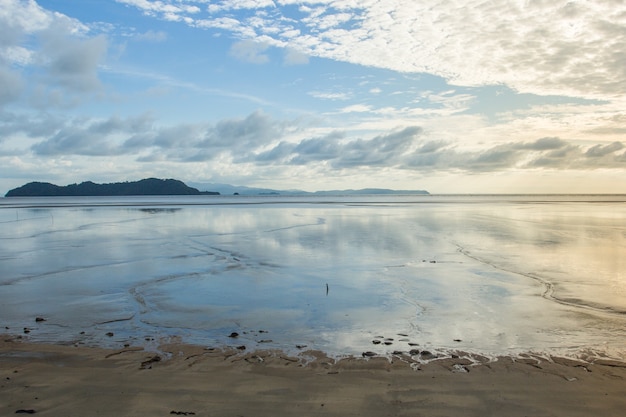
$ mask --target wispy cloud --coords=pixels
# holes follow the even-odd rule
[[[233,44],[230,50],[230,55],[242,61],[257,64],[264,64],[270,61],[269,56],[263,53],[270,47],[266,44],[250,41],[241,41]]]

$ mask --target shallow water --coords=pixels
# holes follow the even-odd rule
[[[440,196],[278,197],[198,197],[28,198],[0,198],[0,323],[9,333],[20,334],[28,327],[30,340],[119,346],[124,343],[143,344],[174,336],[188,342],[211,346],[230,345],[295,351],[297,345],[338,355],[413,349],[456,349],[498,356],[530,351],[570,355],[586,350],[601,351],[618,358],[626,358],[626,199],[622,196]]]

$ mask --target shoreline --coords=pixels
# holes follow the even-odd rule
[[[386,356],[331,358],[319,351],[303,351],[298,357],[271,350],[242,351],[235,348],[208,348],[174,342],[160,344],[158,353],[134,346],[118,349],[33,343],[10,335],[1,335],[0,347],[0,415],[34,412],[43,416],[126,415],[264,416],[287,415],[351,415],[368,416],[391,415],[450,415],[481,416],[490,415],[621,416],[626,406],[626,363],[599,356],[591,356],[584,360],[530,354],[492,359],[474,354],[462,354],[422,361],[407,354]]]

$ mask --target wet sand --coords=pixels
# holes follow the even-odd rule
[[[626,364],[605,358],[587,357],[582,360],[532,356],[489,360],[480,356],[460,354],[423,363],[407,353],[383,357],[331,359],[318,352],[304,352],[298,357],[289,357],[279,352],[211,349],[181,344],[163,344],[158,353],[130,347],[119,350],[31,343],[11,336],[3,336],[0,342],[0,415],[31,414],[46,416],[157,416],[176,415],[221,416],[421,416],[622,416],[626,407]]]

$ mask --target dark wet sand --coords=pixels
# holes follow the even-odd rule
[[[33,413],[39,416],[162,416],[170,415],[233,416],[436,416],[623,416],[626,409],[626,364],[605,359],[589,358],[585,361],[557,358],[543,359],[531,356],[524,358],[500,358],[494,362],[476,356],[473,363],[464,357],[436,360],[426,364],[417,363],[408,355],[398,355],[391,358],[349,358],[336,361],[315,352],[307,352],[308,362],[274,352],[251,352],[232,350],[211,350],[200,347],[178,344],[163,345],[159,354],[132,347],[116,351],[82,347],[34,344],[5,335],[0,343],[0,416]]]

